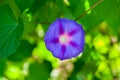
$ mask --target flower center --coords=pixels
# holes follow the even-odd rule
[[[59,40],[61,44],[66,44],[70,42],[70,36],[67,34],[62,34],[64,35],[60,35]]]

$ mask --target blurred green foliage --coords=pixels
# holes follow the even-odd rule
[[[82,24],[85,31],[85,39],[86,45],[85,45],[83,53],[81,53],[78,57],[67,60],[61,61],[56,58],[46,49],[44,41],[44,36],[50,24],[58,18],[66,18],[74,20],[75,19],[81,14],[91,7],[92,5],[98,1],[99,0],[0,0],[0,80],[120,80],[120,21],[120,1],[118,0],[104,0],[96,7],[85,15],[84,17],[77,21],[78,23]]]

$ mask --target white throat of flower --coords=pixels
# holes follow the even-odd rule
[[[64,34],[59,37],[59,42],[62,44],[68,44],[70,41],[70,36],[68,34]]]

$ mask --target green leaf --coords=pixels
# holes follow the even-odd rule
[[[70,10],[72,15],[76,18],[85,11],[85,9],[84,4],[85,0],[69,0],[70,4],[69,9]]]
[[[0,59],[0,77],[3,76],[6,64],[6,63],[5,59]]]
[[[18,7],[19,7],[21,11],[22,13],[25,9],[32,8],[30,7],[34,4],[32,3],[36,0],[14,0]]]
[[[108,1],[110,0],[103,0],[103,2],[94,9],[93,9],[92,13],[93,12],[91,15],[91,16],[94,15],[96,19],[92,20],[90,21],[92,21],[91,24],[92,24],[96,23],[94,21],[100,22],[101,21],[107,21],[109,28],[110,26],[109,30],[110,30],[114,33],[112,34],[116,33],[114,34],[118,33],[118,31],[120,28],[119,29],[120,25],[120,22],[119,24],[120,18],[119,19],[120,15],[120,1],[114,0]],[[92,1],[89,3],[93,4],[96,2]]]
[[[8,57],[9,59],[9,60],[17,62],[25,59],[31,56],[33,48],[36,46],[32,44],[31,44],[26,40],[21,40],[20,43],[20,45],[15,52],[15,53]]]
[[[35,0],[33,3],[33,4],[30,9],[29,11],[33,13],[37,12],[38,10],[46,4],[47,0]],[[29,1],[30,0],[28,0],[28,1]]]
[[[112,1],[107,0],[103,0],[102,2],[93,9],[91,10],[90,14],[87,14],[79,20],[84,26],[86,30],[87,31],[88,31],[93,28],[94,28],[99,25],[102,21],[107,21],[110,27],[114,27],[111,29],[116,30],[114,29],[118,30],[118,28],[120,25],[119,21],[120,21],[119,15],[120,13],[120,2],[116,0],[110,0]],[[88,2],[91,7],[93,5],[98,1],[100,0],[95,1],[97,0],[80,0],[81,1],[75,0],[70,0],[70,10],[73,16],[77,18],[79,16],[84,12],[86,11],[86,9],[85,2],[88,1]],[[115,27],[117,28],[114,28]]]
[[[23,31],[23,23],[21,19],[18,20],[18,23],[16,20],[14,16],[13,17],[13,13],[12,11],[8,5],[3,5],[1,6],[0,7],[0,58],[5,58],[14,53],[16,49],[19,45],[19,41]]]
[[[51,63],[47,61],[46,61],[42,63],[40,63],[36,62],[31,64],[29,68],[29,74],[26,79],[27,80],[48,80],[49,76],[50,78],[50,73],[52,69]]]

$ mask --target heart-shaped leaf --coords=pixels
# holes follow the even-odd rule
[[[0,6],[0,58],[5,58],[14,53],[16,49],[19,45],[19,41],[23,31],[23,23],[21,19],[18,19],[18,23],[16,20],[11,9],[8,5],[5,4],[5,5]]]

